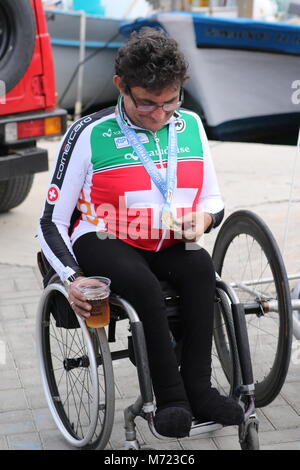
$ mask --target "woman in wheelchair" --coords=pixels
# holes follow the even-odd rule
[[[215,421],[225,425],[239,425],[244,419],[243,408],[232,398],[222,396],[211,385],[211,359],[215,286],[215,271],[210,255],[195,242],[203,235],[219,225],[224,215],[224,209],[206,136],[199,115],[180,107],[183,99],[182,86],[187,77],[187,64],[175,41],[160,31],[150,28],[145,28],[134,34],[119,51],[116,60],[116,74],[112,79],[120,94],[117,105],[84,117],[72,125],[65,136],[59,150],[39,227],[39,240],[43,251],[49,262],[69,288],[69,301],[76,314],[88,318],[90,306],[76,287],[83,277],[99,275],[110,278],[112,290],[127,300],[136,309],[144,327],[150,369],[157,408],[153,424],[160,435],[172,437],[183,437],[189,434],[193,417],[205,421]],[[160,280],[166,280],[179,291],[182,328],[182,356],[179,370],[170,336]]]

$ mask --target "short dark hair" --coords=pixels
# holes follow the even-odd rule
[[[132,33],[128,41],[119,49],[115,63],[115,73],[120,76],[127,94],[131,87],[138,86],[153,91],[157,91],[165,88],[173,84],[177,84],[181,86],[187,78],[187,73],[188,65],[184,57],[183,53],[179,50],[177,42],[166,34],[163,30],[147,27],[143,27],[140,31]]]

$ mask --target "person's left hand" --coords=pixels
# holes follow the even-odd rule
[[[209,213],[203,212],[205,213],[195,212],[191,212],[182,217],[182,240],[185,242],[197,242],[212,222],[212,219]]]

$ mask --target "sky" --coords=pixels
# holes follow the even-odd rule
[[[119,18],[125,15],[130,5],[133,3],[132,0],[102,0],[102,4],[105,8],[106,16],[111,17],[115,17]],[[149,11],[150,7],[146,0],[137,0],[134,7],[131,12],[129,18],[135,18],[141,16],[145,16]]]

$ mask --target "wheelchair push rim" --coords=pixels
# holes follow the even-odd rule
[[[82,318],[76,317],[80,328],[68,329],[55,327],[55,321],[51,313],[51,302],[54,295],[62,295],[67,303],[67,292],[61,284],[52,282],[45,289],[39,303],[37,323],[37,350],[42,383],[47,402],[51,413],[58,428],[66,440],[75,447],[85,447],[95,444],[95,433],[99,419],[99,383],[94,341]],[[104,439],[108,441],[110,430],[106,429]],[[102,436],[100,432],[96,437],[97,444]],[[107,420],[104,418],[104,423],[107,429]]]

